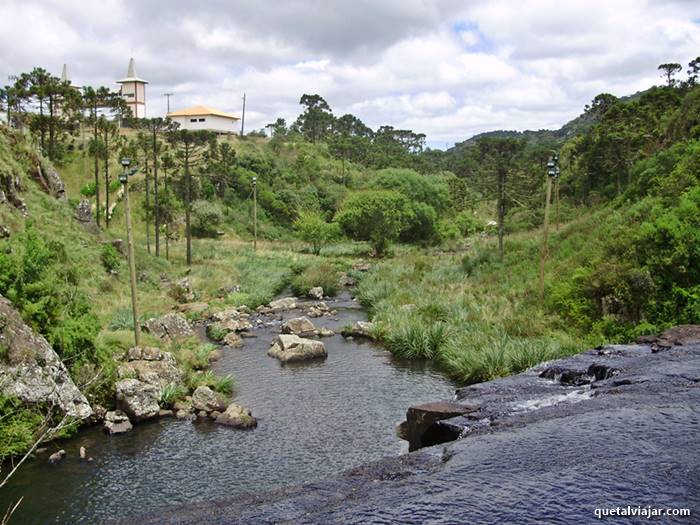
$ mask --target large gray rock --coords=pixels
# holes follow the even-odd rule
[[[257,421],[248,409],[235,403],[231,403],[224,412],[218,415],[215,420],[216,423],[237,428],[244,429],[255,428],[257,425]]]
[[[5,349],[5,356],[0,359],[0,393],[6,396],[14,396],[27,403],[41,403],[54,406],[67,415],[81,419],[89,418],[92,414],[92,410],[87,400],[75,385],[63,363],[44,337],[36,333],[24,321],[8,300],[0,295],[0,348]]]
[[[222,411],[226,409],[227,403],[223,396],[212,390],[206,386],[198,386],[192,394],[192,407],[197,411],[213,412],[214,411]]]
[[[297,299],[294,297],[287,297],[276,300],[270,302],[268,306],[269,310],[273,312],[295,309],[297,305]]]
[[[222,342],[226,345],[232,348],[242,348],[244,345],[243,339],[237,333],[231,332],[224,337]]]
[[[140,421],[158,416],[160,408],[158,403],[160,391],[156,386],[136,379],[124,379],[117,382],[115,386],[116,392],[117,406],[129,416],[129,418],[135,421]]]
[[[297,318],[289,319],[282,325],[281,330],[283,334],[292,334],[302,336],[312,335],[316,333],[316,328],[312,322],[310,321],[308,317],[299,317]]]
[[[319,300],[323,299],[324,295],[324,291],[322,287],[318,286],[317,287],[313,287],[309,290],[308,295],[310,298],[314,299]]]
[[[128,351],[127,358],[127,362],[119,366],[117,375],[121,378],[136,378],[143,382],[156,386],[159,389],[163,389],[166,385],[182,383],[183,373],[178,367],[175,359],[172,354],[153,347],[133,347]]]
[[[349,334],[355,337],[359,337],[372,338],[372,332],[374,328],[374,324],[372,322],[362,321],[356,321],[352,326]]]
[[[327,357],[327,352],[324,345],[321,341],[306,339],[300,337],[296,335],[279,335],[273,341],[272,345],[268,351],[268,355],[277,359],[283,362],[300,361]]]
[[[111,435],[118,434],[130,431],[133,427],[127,415],[120,410],[106,412],[103,428],[104,431]]]
[[[187,320],[182,314],[176,313],[169,313],[156,318],[152,318],[146,321],[143,326],[145,331],[161,338],[174,339],[180,339],[193,336],[194,333]]]
[[[84,198],[78,204],[75,210],[75,217],[78,221],[89,224],[94,223],[95,221],[92,211],[92,205],[89,200]]]

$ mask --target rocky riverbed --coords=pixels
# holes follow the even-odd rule
[[[595,523],[595,509],[651,507],[691,509],[692,517],[662,518],[662,523],[697,523],[700,510],[700,448],[696,442],[700,431],[700,341],[697,328],[687,327],[633,345],[607,346],[556,362],[543,364],[518,375],[457,390],[455,397],[444,402],[413,406],[399,430],[418,451],[402,456],[392,457],[308,484],[278,490],[146,513],[138,519],[141,524],[327,523],[520,523]],[[641,523],[643,517],[614,517],[614,523]]]

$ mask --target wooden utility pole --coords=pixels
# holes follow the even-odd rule
[[[258,250],[257,249],[257,177],[253,177],[253,205],[254,227],[254,251]]]
[[[170,97],[173,96],[173,93],[169,92],[165,93],[163,93],[163,96],[167,97],[166,98],[166,102],[167,108],[166,117],[168,112],[169,114],[170,112]]]
[[[558,168],[556,167],[557,155],[554,155],[548,162],[548,167],[546,187],[546,196],[543,233],[543,241],[541,253],[540,267],[539,286],[540,304],[544,306],[544,288],[545,266],[548,253],[548,241],[549,219],[549,214],[552,189],[552,181],[556,179]]]
[[[127,180],[127,169],[130,164],[130,159],[122,159],[122,166],[125,168],[123,174],[120,178],[123,186],[124,196],[124,205],[127,235],[128,257],[130,277],[131,296],[135,346],[139,346],[140,342],[140,330],[137,301],[136,276],[133,235],[131,219],[129,195]]]
[[[559,176],[557,175],[555,179],[555,194],[556,210],[555,215],[556,213],[556,231],[559,231],[560,220],[559,215],[559,203],[560,199],[559,184]]]
[[[243,137],[244,135],[245,114],[246,104],[246,95],[244,92],[243,97],[242,117],[241,122],[241,129],[240,136]]]

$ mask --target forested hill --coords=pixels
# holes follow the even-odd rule
[[[456,143],[453,147],[446,150],[448,154],[458,153],[461,149],[475,146],[480,139],[489,138],[511,138],[525,141],[529,143],[555,145],[573,137],[588,132],[597,121],[596,115],[586,109],[583,113],[566,123],[561,128],[554,130],[547,129],[518,131],[512,130],[496,130],[479,133],[461,142]],[[645,90],[626,96],[620,97],[618,101],[625,102],[638,100],[650,90]]]

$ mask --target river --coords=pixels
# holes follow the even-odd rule
[[[216,372],[234,374],[236,383],[233,400],[251,409],[258,420],[258,428],[244,432],[204,421],[190,422],[166,418],[137,425],[131,433],[109,437],[98,427],[84,429],[73,439],[51,446],[66,449],[67,457],[56,465],[48,465],[45,455],[26,464],[0,494],[2,510],[23,495],[24,499],[11,522],[19,524],[93,524],[174,505],[213,500],[316,480],[365,463],[406,452],[407,445],[395,436],[395,425],[402,420],[409,405],[452,397],[455,386],[427,364],[397,360],[368,341],[346,340],[339,335],[323,339],[329,353],[326,360],[286,366],[265,354],[279,326],[265,326],[255,329],[257,337],[246,340],[244,349],[225,348],[221,359],[213,366]],[[313,320],[317,327],[326,327],[339,332],[344,325],[367,318],[365,313],[347,294],[327,302],[339,314]],[[87,463],[77,459],[80,446],[85,446],[95,461]],[[300,315],[299,310],[284,313],[284,319]]]

